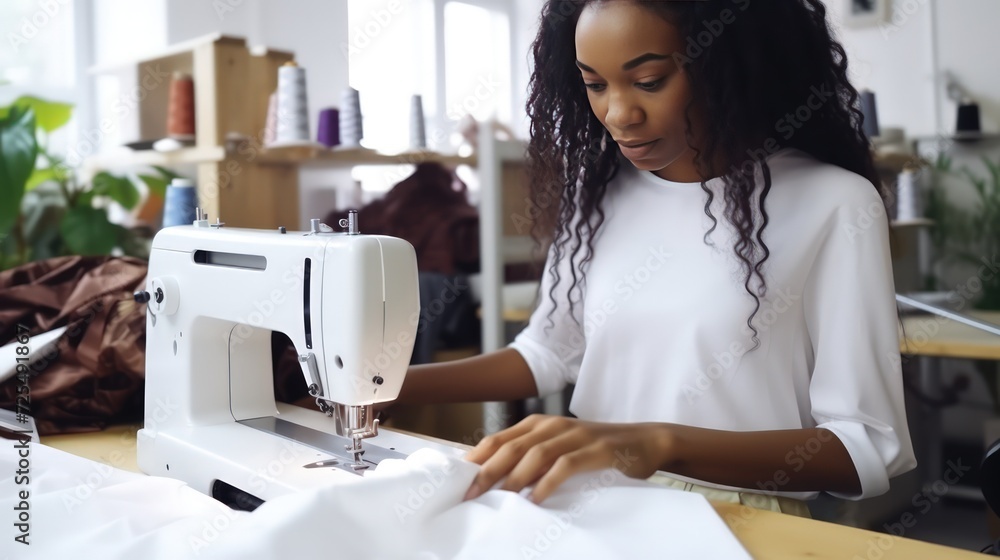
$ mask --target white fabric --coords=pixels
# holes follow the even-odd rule
[[[469,502],[461,501],[479,467],[425,448],[404,460],[387,460],[363,478],[346,477],[335,485],[271,499],[252,513],[236,512],[174,480],[125,472],[39,444],[30,444],[30,546],[13,542],[9,521],[16,503],[14,472],[18,457],[10,440],[0,450],[0,510],[8,513],[6,536],[0,542],[0,556],[24,560],[64,558],[175,560],[190,558],[226,559],[349,558],[405,559],[622,558],[637,557],[750,559],[747,554],[704,497],[629,479],[617,471],[593,472],[570,481],[540,507],[516,493],[492,490]]]
[[[551,273],[543,278],[540,303],[527,328],[510,344],[527,360],[542,396],[576,383],[569,410],[582,419],[609,422],[668,422],[723,430],[750,431],[822,427],[830,430],[844,443],[858,469],[863,491],[856,499],[884,493],[890,478],[916,466],[904,412],[887,218],[872,183],[839,167],[819,162],[801,151],[785,149],[768,158],[773,183],[765,202],[769,220],[763,238],[771,253],[763,268],[768,291],[754,320],[761,344],[754,350],[747,322],[755,303],[743,286],[743,272],[733,252],[733,231],[725,219],[721,179],[707,183],[715,195],[711,213],[719,220],[708,246],[702,238],[712,224],[704,209],[707,196],[698,183],[672,183],[625,163],[609,187],[603,206],[605,214],[584,285],[571,318],[566,293],[572,277],[566,258],[560,265],[561,282],[553,293],[559,305],[549,324]],[[788,474],[798,470],[811,454],[807,449],[787,456]],[[776,492],[790,497],[811,498],[817,493]],[[775,490],[766,480],[748,491]],[[764,177],[758,167],[758,194]]]

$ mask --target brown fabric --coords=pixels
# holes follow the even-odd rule
[[[452,275],[458,272],[475,272],[479,264],[478,210],[467,201],[466,185],[459,180],[452,171],[437,163],[420,163],[411,175],[396,185],[382,198],[372,202],[359,210],[359,224],[362,233],[390,235],[404,239],[414,246],[420,271]],[[334,211],[327,218],[327,223],[335,224],[347,213]]]
[[[0,347],[14,340],[19,324],[28,328],[31,336],[64,326],[69,326],[57,343],[58,353],[45,357],[34,365],[30,382],[31,410],[41,435],[99,430],[111,422],[134,421],[141,418],[145,359],[145,307],[132,301],[132,293],[145,284],[146,262],[132,258],[71,256],[39,261],[0,273]],[[13,409],[18,380],[13,378],[0,385],[0,408]]]

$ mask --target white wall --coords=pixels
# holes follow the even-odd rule
[[[881,25],[863,28],[845,27],[843,15],[847,0],[825,0],[833,23],[848,53],[855,85],[876,91],[881,126],[903,127],[908,136],[933,135],[939,132],[954,132],[956,106],[944,96],[943,85],[938,78],[942,72],[949,71],[967,88],[981,106],[984,131],[1000,131],[1000,74],[995,56],[1000,50],[1000,34],[996,28],[1000,18],[1000,3],[993,0],[891,0],[889,20]]]
[[[1000,62],[997,57],[1000,53],[1000,3],[995,0],[937,0],[935,12],[939,39],[939,67],[954,74],[980,106],[984,130],[993,132],[1000,131]],[[955,123],[955,105],[947,100],[942,104],[942,119],[947,130],[953,130]]]
[[[167,0],[151,0],[140,2],[125,0],[93,0],[93,62],[96,66],[132,60],[148,53],[156,52],[168,44],[165,22],[167,11]]]
[[[293,0],[281,2],[270,0],[225,0],[209,2],[202,0],[170,0],[167,11],[167,39],[170,44],[217,32],[248,38],[248,45],[293,51],[299,64],[307,70],[307,92],[311,116],[311,131],[314,135],[319,109],[338,104],[341,91],[347,86],[347,61],[341,51],[341,44],[347,41],[347,3],[342,1],[318,0]]]

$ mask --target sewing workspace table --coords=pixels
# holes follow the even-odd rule
[[[958,322],[943,318],[925,314],[904,316],[902,322],[906,337],[901,337],[900,350],[902,354],[969,359],[1000,360],[1000,337]],[[982,311],[974,310],[964,313],[974,318],[1000,326],[1000,311]]]
[[[754,510],[735,504],[712,502],[713,507],[752,556],[761,559],[795,559],[808,558],[836,560],[857,558],[950,560],[983,557],[971,552],[844,526],[767,511]],[[100,432],[42,437],[42,443],[67,452],[125,470],[139,472],[135,455],[135,433],[139,426],[116,426]],[[450,444],[459,447],[467,447],[456,443]]]

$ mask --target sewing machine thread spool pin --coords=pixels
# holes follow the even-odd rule
[[[350,235],[359,235],[358,211],[354,210],[348,210],[348,218],[339,220],[340,227],[345,228],[345,232]]]
[[[196,218],[192,225],[199,227],[209,227],[207,216],[207,212],[203,211],[200,207],[196,207],[195,211],[196,213]]]

